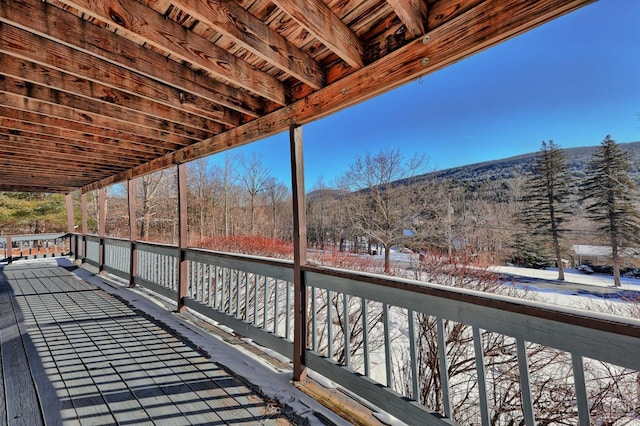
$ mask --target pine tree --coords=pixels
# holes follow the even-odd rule
[[[558,268],[558,280],[564,280],[564,270],[562,260],[560,241],[561,235],[565,230],[563,225],[570,212],[568,208],[568,200],[571,194],[570,189],[566,154],[551,139],[548,144],[543,140],[540,151],[534,158],[531,165],[532,175],[526,184],[527,194],[525,198],[527,205],[525,209],[523,218],[525,222],[533,226],[534,234],[550,237],[553,252]]]
[[[640,228],[640,215],[635,204],[638,200],[638,187],[629,175],[631,164],[628,153],[620,148],[612,138],[607,135],[594,155],[589,165],[589,174],[583,186],[587,214],[590,218],[599,224],[599,230],[608,234],[612,250],[612,255],[614,282],[616,286],[620,286],[620,269],[621,265],[620,250],[624,243],[638,240]]]

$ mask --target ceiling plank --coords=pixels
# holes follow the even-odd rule
[[[176,149],[187,144],[194,143],[198,140],[181,137],[155,129],[140,128],[129,123],[109,119],[99,115],[67,108],[25,97],[19,94],[5,93],[0,92],[0,115],[4,115],[2,106],[19,111],[23,114],[36,114],[47,117],[40,120],[42,124],[116,139],[122,139],[143,145],[160,146],[166,149]],[[26,121],[33,121],[29,118],[14,117],[14,113],[10,113],[11,118]],[[96,127],[103,131],[95,131]]]
[[[189,15],[217,31],[232,39],[244,48],[276,67],[315,89],[319,89],[324,86],[324,73],[319,64],[298,48],[274,31],[261,21],[241,7],[235,1],[223,0],[211,0],[207,1],[195,0],[172,0],[173,4],[184,10],[188,11]]]
[[[111,121],[119,121],[150,129],[158,129],[179,136],[197,139],[203,139],[207,137],[207,132],[157,118],[153,116],[124,109],[121,106],[102,101],[98,101],[74,95],[58,90],[6,76],[0,79],[0,92],[13,94],[51,104],[72,109],[86,113],[93,113],[106,118]]]
[[[165,119],[178,122],[169,116],[168,109],[179,108],[184,115],[192,112],[185,112],[179,98],[179,92],[174,88],[158,83],[140,75],[64,46],[4,23],[0,23],[0,30],[3,36],[0,40],[0,52],[45,67],[34,71],[23,64],[14,64],[10,69],[12,58],[3,59],[7,68],[0,66],[0,73],[8,73],[12,71],[19,78],[26,74],[30,74],[36,83],[56,87],[54,83],[66,81],[66,86],[74,86],[76,91],[71,93],[94,97],[82,92],[79,88],[88,84],[77,79],[89,80],[100,87],[99,92],[110,94],[105,97],[113,100],[136,99],[136,104],[131,107],[146,113],[142,107],[147,104],[150,115],[154,111],[165,111]],[[66,73],[78,78],[65,78],[61,73]],[[148,102],[160,103],[162,107],[154,107]],[[191,117],[188,122],[196,122],[195,118]],[[205,118],[201,118],[199,122],[204,122]],[[173,114],[179,117],[179,112]],[[218,124],[217,129],[222,129]]]
[[[81,79],[48,67],[21,59],[12,57],[0,52],[0,71],[2,75],[44,86],[96,101],[100,101],[119,106],[134,113],[140,112],[156,118],[173,122],[197,130],[213,133],[220,133],[223,129],[221,125],[201,116],[197,116],[182,110],[177,110],[141,97],[91,81]]]
[[[173,21],[167,19],[152,9],[136,1],[128,0],[111,0],[107,2],[96,0],[64,0],[64,3],[110,24],[119,30],[145,42],[181,60],[197,65],[222,81],[229,81],[238,86],[281,105],[287,104],[284,85],[274,77],[253,67],[214,44],[190,31]]]
[[[500,2],[484,2],[449,22],[429,32],[429,42],[418,39],[393,52],[383,61],[378,61],[294,103],[288,108],[283,108],[212,138],[171,153],[123,173],[83,187],[84,192],[142,175],[183,162],[241,145],[285,131],[291,123],[305,124],[352,105],[356,104],[397,87],[407,82],[440,69],[592,2],[594,0],[539,0],[535,2],[520,0],[504,0]],[[463,33],[460,28],[467,29]]]
[[[263,106],[258,98],[207,77],[204,73],[189,68],[140,45],[40,0],[21,0],[23,1],[0,2],[0,21],[7,23],[93,56],[178,89],[178,99],[182,91],[185,104],[193,103],[194,107],[200,110],[221,114],[217,117],[220,122],[235,126],[239,124],[238,111],[256,118]]]
[[[97,155],[101,158],[109,157],[109,164],[120,166],[134,167],[140,160],[151,160],[154,155],[145,154],[116,141],[105,141],[113,143],[103,143],[97,144],[91,140],[80,140],[72,134],[67,134],[60,130],[49,133],[46,129],[34,125],[28,126],[19,126],[8,128],[9,123],[0,118],[0,134],[3,146],[3,154],[11,147],[18,151],[33,142],[37,142],[39,149],[43,152],[47,151],[51,154],[51,158],[56,158],[58,153],[72,155],[71,159],[78,156],[86,162],[91,162],[93,154]],[[124,146],[120,151],[115,151],[116,147]],[[97,160],[96,165],[101,163]]]
[[[80,125],[76,122],[60,118],[38,114],[39,113],[0,106],[0,118],[5,118],[12,119],[19,122],[55,128],[67,131],[76,131],[87,137],[97,136],[102,138],[118,140],[124,143],[130,142],[143,147],[146,146],[162,147],[166,150],[177,149],[181,145],[169,144],[161,140],[154,140],[150,138],[141,138],[137,136],[88,124],[84,124]],[[0,94],[1,99],[4,94]]]
[[[387,0],[387,2],[393,9],[406,28],[412,39],[426,33],[426,28],[428,12],[427,0]]]
[[[84,152],[88,147],[99,146],[113,150],[114,153],[140,160],[150,159],[167,153],[172,151],[162,147],[150,145],[143,145],[127,142],[120,140],[93,136],[79,131],[49,127],[38,124],[22,122],[2,117],[0,117],[0,127],[7,128],[10,134],[21,134],[26,132],[32,137],[64,143],[70,144],[74,146],[80,144],[79,152]]]
[[[3,158],[11,158],[11,165],[21,164],[26,164],[31,165],[44,163],[67,170],[73,170],[77,168],[84,168],[93,169],[97,167],[103,170],[112,173],[118,173],[132,166],[122,165],[118,166],[110,160],[105,158],[101,162],[99,158],[88,160],[87,156],[74,155],[70,150],[62,151],[48,151],[48,147],[40,148],[44,142],[37,140],[33,140],[12,136],[0,135],[0,142],[3,146]],[[61,159],[53,154],[57,152],[64,153],[67,158]],[[4,146],[3,139],[16,145],[10,146]],[[26,153],[29,158],[24,158]],[[74,164],[70,167],[69,162]]]
[[[364,67],[364,48],[362,42],[322,0],[307,0],[303,1],[293,0],[272,0],[277,6],[283,10],[321,42],[352,67],[358,69]]]

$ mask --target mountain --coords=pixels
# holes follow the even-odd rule
[[[433,178],[449,180],[455,183],[464,184],[471,184],[483,181],[508,180],[520,174],[528,172],[533,159],[538,153],[535,152],[502,159],[489,161],[432,172],[418,177],[423,179]],[[587,165],[598,147],[594,146],[563,149],[567,155],[570,174],[579,179],[585,176]],[[631,175],[640,185],[640,142],[618,143],[621,148],[629,152],[631,159]]]

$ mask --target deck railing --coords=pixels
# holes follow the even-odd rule
[[[0,236],[0,262],[5,261],[10,263],[14,260],[21,259],[30,259],[44,257],[50,257],[67,255],[72,251],[71,244],[71,238],[69,234],[51,233],[47,234],[15,235]]]
[[[308,367],[409,424],[452,424],[454,406],[462,399],[450,374],[461,353],[450,350],[456,339],[467,342],[466,352],[475,362],[465,374],[466,397],[477,410],[473,423],[489,424],[496,387],[491,382],[499,373],[519,387],[519,417],[527,425],[536,424],[539,399],[532,394],[532,384],[553,379],[544,368],[532,370],[529,357],[539,356],[540,348],[564,355],[565,367],[570,373],[568,383],[574,395],[569,410],[573,411],[579,424],[590,424],[589,380],[585,376],[585,362],[603,362],[640,376],[640,321],[616,316],[592,313],[509,297],[384,276],[307,266],[303,270],[307,298],[305,358]],[[75,247],[86,247],[85,261],[95,264],[101,249],[105,254],[102,269],[132,281],[169,297],[177,297],[180,254],[187,264],[186,306],[289,358],[293,359],[293,262],[189,248],[182,253],[175,246],[75,235]],[[437,412],[432,412],[416,401],[424,385],[421,380],[426,370],[419,363],[429,342],[435,349],[429,354],[437,360],[432,367],[439,379]],[[500,353],[490,353],[488,341],[494,341],[497,336],[505,342]],[[425,342],[424,319],[430,319],[432,333]],[[495,367],[510,360],[516,364],[511,370]],[[137,252],[134,263],[131,249]]]

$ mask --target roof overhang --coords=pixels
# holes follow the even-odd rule
[[[281,0],[163,0],[13,0],[0,3],[0,191],[53,192],[89,191],[254,141],[318,119],[412,81],[590,3],[593,0],[429,0],[350,0],[338,2]]]

